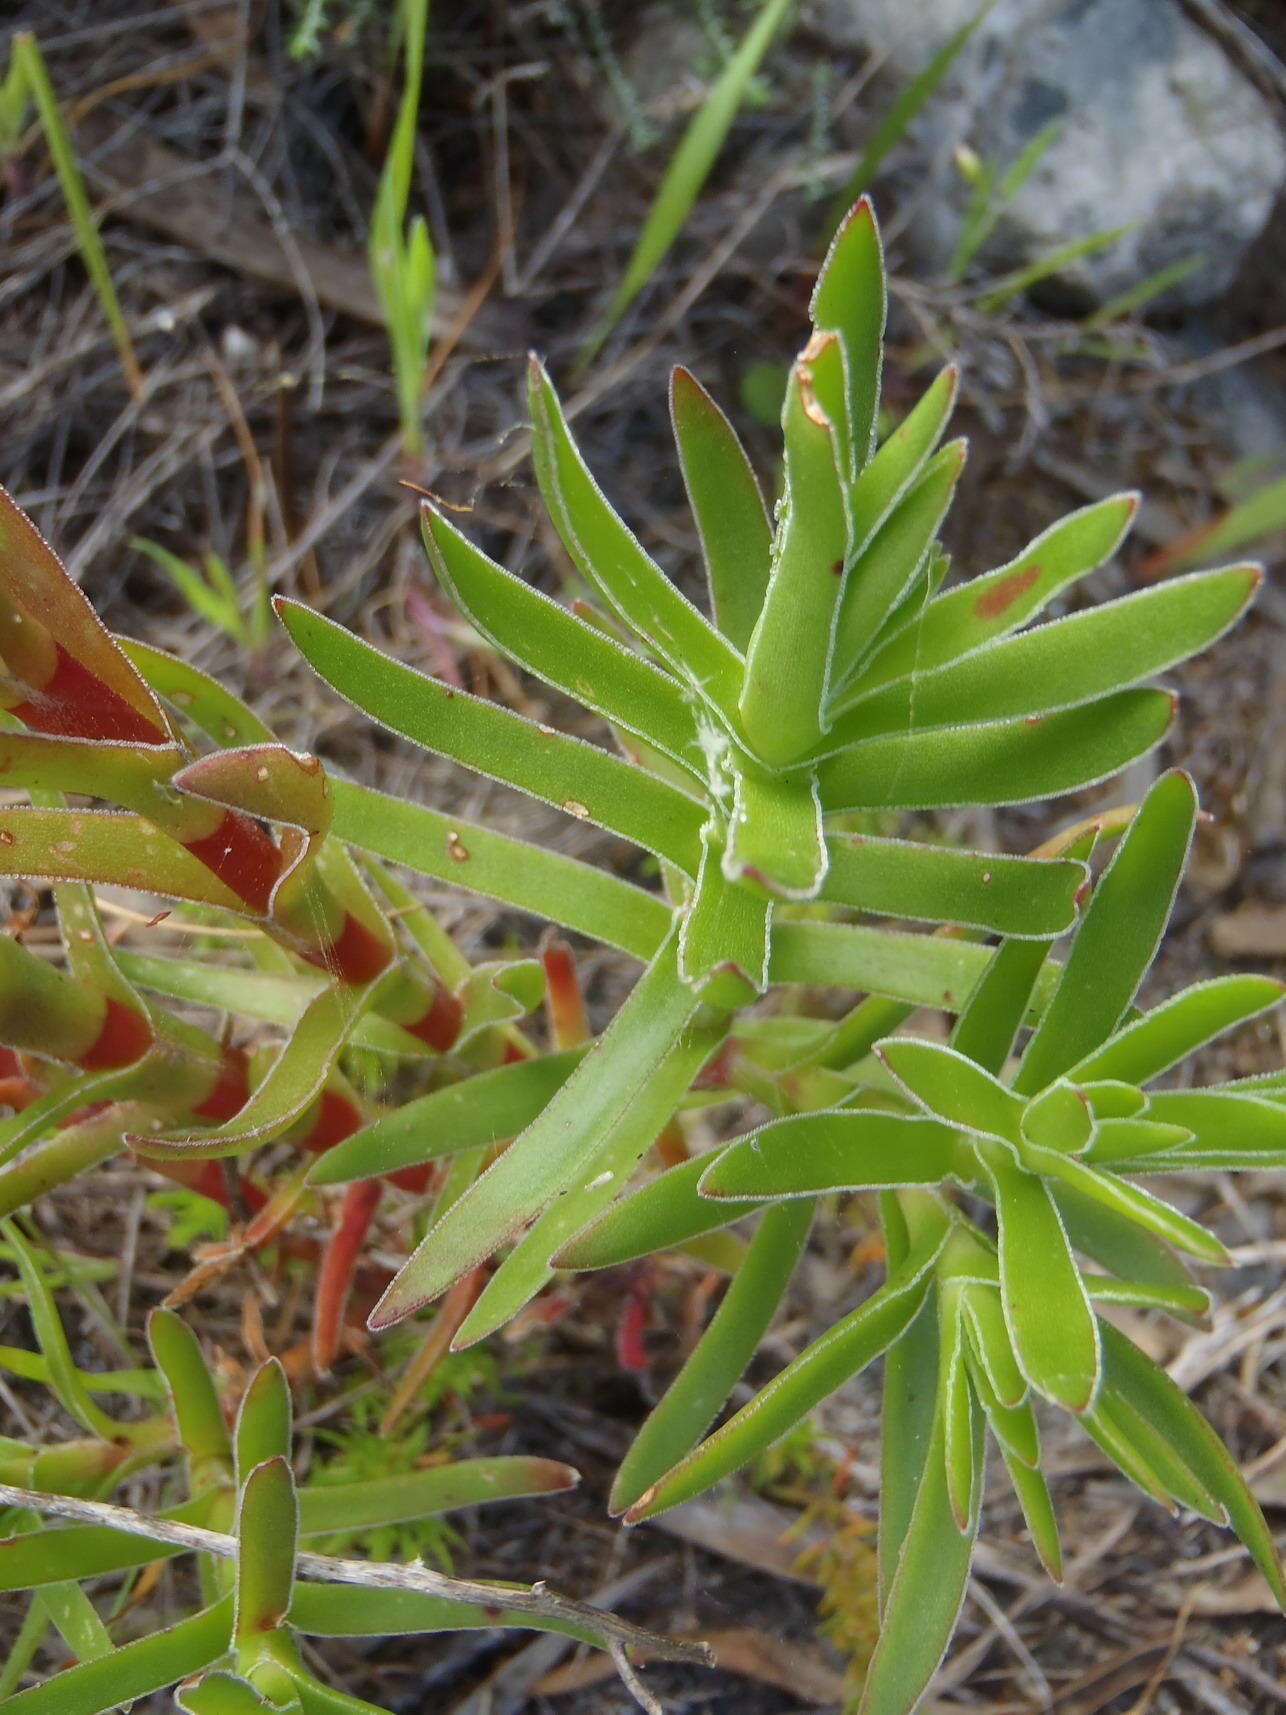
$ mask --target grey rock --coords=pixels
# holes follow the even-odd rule
[[[1134,229],[1113,246],[1073,266],[1066,282],[1094,302],[1104,301],[1175,263],[1200,253],[1204,264],[1168,294],[1168,303],[1190,305],[1213,301],[1228,287],[1246,250],[1264,228],[1286,181],[1286,138],[1273,108],[1210,35],[1192,21],[1177,0],[997,0],[923,114],[917,137],[930,159],[929,177],[907,233],[923,264],[941,268],[952,251],[964,192],[951,158],[953,144],[965,140],[985,159],[1009,162],[1050,119],[1061,119],[1061,129],[994,236],[986,260],[1002,267],[1027,261],[1090,232],[1132,223]],[[900,83],[916,73],[976,8],[977,0],[820,0],[814,19],[838,48],[866,48],[881,56],[890,77]]]

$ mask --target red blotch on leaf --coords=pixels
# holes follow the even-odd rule
[[[251,818],[240,812],[228,810],[210,834],[184,842],[186,849],[209,869],[259,916],[267,913],[273,888],[280,874],[281,854],[267,831]]]
[[[111,997],[107,997],[102,1025],[92,1045],[76,1062],[85,1071],[109,1070],[134,1064],[148,1051],[154,1040],[152,1029],[146,1017],[135,1009]]]
[[[974,611],[978,618],[991,619],[1003,616],[1032,586],[1041,574],[1038,563],[1014,571],[999,579],[979,596],[974,603]]]
[[[308,962],[332,971],[349,984],[363,984],[372,980],[388,967],[392,957],[389,947],[375,934],[350,913],[346,913],[340,933],[325,947],[304,950],[302,955]]]
[[[169,742],[169,735],[158,723],[147,718],[69,654],[60,644],[55,643],[55,669],[44,685],[31,689],[30,697],[10,710],[32,730],[55,736],[154,744]]]
[[[458,1038],[464,1014],[462,1003],[442,985],[436,985],[434,994],[428,1006],[418,1020],[402,1025],[408,1032],[438,1052],[447,1052]]]

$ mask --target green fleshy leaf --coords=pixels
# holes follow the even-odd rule
[[[821,892],[822,899],[873,913],[974,927],[1012,936],[1051,937],[1066,929],[1074,920],[1076,895],[1086,878],[1085,865],[1062,859],[1049,860],[993,855],[862,834],[828,836],[830,864]]]
[[[964,804],[1007,804],[1050,797],[1102,781],[1154,747],[1162,739],[1173,715],[1173,698],[1159,690],[1122,691],[1080,707],[1031,719],[1006,720],[872,737],[819,761],[818,778],[823,806],[828,814],[875,808],[939,808]]]
[[[608,1209],[557,1253],[554,1260],[558,1267],[578,1271],[616,1266],[660,1251],[684,1247],[689,1241],[727,1226],[762,1207],[760,1200],[716,1202],[701,1195],[697,1185],[710,1164],[710,1155],[686,1161],[666,1170]]]
[[[553,1276],[552,1258],[564,1243],[595,1218],[620,1190],[641,1157],[673,1115],[698,1071],[718,1041],[717,1033],[694,1030],[681,1037],[624,1109],[605,1127],[583,1169],[589,1176],[584,1182],[569,1186],[543,1211],[491,1277],[451,1343],[459,1350],[486,1336],[512,1318]]]
[[[980,1403],[975,1395],[966,1358],[966,1336],[958,1311],[952,1319],[952,1335],[949,1342],[944,1339],[940,1357],[939,1395],[943,1414],[943,1460],[946,1477],[948,1502],[957,1530],[966,1533],[975,1514],[975,1505],[980,1499],[983,1445]]]
[[[177,1707],[188,1715],[265,1715],[280,1707],[258,1692],[244,1679],[221,1670],[205,1674],[198,1680],[181,1685],[176,1691],[174,1700]]]
[[[1148,1098],[1144,1092],[1131,1085],[1117,1080],[1105,1079],[1080,1082],[1080,1087],[1100,1128],[1124,1121],[1136,1121],[1148,1106]]]
[[[335,1637],[382,1637],[461,1630],[521,1629],[562,1634],[602,1647],[604,1641],[588,1623],[582,1628],[571,1623],[503,1609],[505,1586],[497,1584],[495,1606],[481,1607],[415,1591],[300,1582],[296,1587],[291,1612],[291,1627],[305,1635]]]
[[[291,1393],[284,1369],[279,1360],[271,1358],[256,1369],[242,1399],[235,1427],[235,1456],[237,1479],[242,1485],[256,1468],[276,1458],[289,1458],[291,1454],[293,1415]]]
[[[904,1715],[916,1705],[946,1652],[965,1594],[977,1529],[982,1483],[974,1484],[974,1503],[963,1530],[959,1528],[949,1500],[945,1462],[945,1402],[939,1397],[933,1428],[883,1607],[880,1636],[863,1683],[860,1715]],[[968,1429],[977,1462],[981,1463],[981,1409],[972,1401]]]
[[[950,1035],[950,1045],[966,1058],[993,1074],[999,1074],[1004,1068],[1042,972],[1053,975],[1047,966],[1048,943],[1037,940],[1008,939],[998,946],[973,987]]]
[[[873,689],[913,673],[930,672],[1012,632],[1036,616],[1062,589],[1101,566],[1116,551],[1138,507],[1138,495],[1122,494],[1078,510],[1047,529],[1009,564],[943,594],[895,635],[891,635],[863,670],[863,687]]]
[[[1026,1526],[1039,1559],[1052,1579],[1062,1582],[1063,1560],[1057,1521],[1047,1484],[1039,1469],[1022,1461],[1002,1445],[1002,1454],[1007,1473],[1017,1496]]]
[[[678,945],[678,973],[681,981],[706,1002],[727,1011],[748,1005],[767,988],[771,910],[768,899],[724,875],[718,842],[708,834],[694,892],[682,917]]]
[[[13,1536],[0,1542],[0,1594],[35,1588],[68,1580],[81,1581],[108,1573],[140,1567],[156,1560],[178,1556],[184,1549],[101,1526],[46,1526],[33,1534]],[[163,1520],[204,1527],[212,1525],[224,1495],[211,1489],[199,1498],[159,1513]]]
[[[886,1353],[884,1364],[880,1458],[881,1473],[878,1536],[878,1602],[882,1620],[925,1471],[935,1428],[939,1362],[939,1290],[931,1281],[923,1307]],[[890,1268],[904,1264],[906,1225],[899,1200],[892,1196],[880,1198]]]
[[[433,1517],[459,1509],[514,1499],[561,1492],[576,1486],[580,1478],[572,1466],[547,1459],[519,1455],[454,1460],[450,1464],[356,1482],[305,1486],[299,1494],[299,1532],[302,1537],[366,1530]]]
[[[1255,1094],[1194,1090],[1157,1092],[1151,1096],[1147,1116],[1158,1123],[1183,1127],[1192,1133],[1191,1141],[1181,1142],[1156,1161],[1131,1164],[1130,1170],[1172,1171],[1228,1169],[1273,1170],[1286,1161],[1286,1108]]]
[[[1088,1149],[1095,1134],[1095,1119],[1088,1100],[1082,1091],[1064,1080],[1057,1080],[1029,1102],[1022,1116],[1021,1128],[1024,1141],[1039,1148],[1074,1155],[1082,1154]]]
[[[631,632],[718,713],[728,715],[734,707],[741,678],[741,657],[654,563],[607,501],[572,438],[556,394],[542,366],[533,358],[528,369],[528,402],[532,417],[533,457],[542,496],[574,565]]]
[[[663,901],[595,867],[348,782],[334,782],[334,833],[357,847],[426,874],[556,922],[646,960],[654,952],[669,925],[670,911]]]
[[[600,1144],[639,1095],[689,1023],[700,1002],[678,979],[674,941],[668,939],[610,1025],[545,1109],[435,1226],[380,1300],[369,1322],[373,1329],[384,1328],[431,1301],[465,1271],[481,1261],[583,1174],[592,1179]]]
[[[233,1631],[238,1650],[250,1654],[288,1617],[294,1585],[294,1571],[297,1541],[298,1507],[293,1475],[285,1457],[276,1456],[254,1467],[242,1482],[237,1510],[236,1609]]]
[[[75,1659],[81,1662],[102,1659],[109,1656],[115,1651],[111,1638],[87,1595],[74,1583],[63,1582],[46,1587],[39,1596],[50,1620]]]
[[[714,621],[736,649],[745,650],[760,612],[770,572],[772,532],[759,485],[742,444],[724,413],[688,369],[676,366],[671,375],[671,419],[683,477],[703,553]]]
[[[1027,1385],[1015,1357],[998,1291],[982,1284],[973,1284],[965,1290],[964,1312],[973,1347],[998,1404],[1011,1409],[1020,1405],[1027,1393]]]
[[[1270,1530],[1243,1477],[1217,1435],[1170,1377],[1113,1327],[1104,1323],[1102,1330],[1107,1376],[1113,1388],[1162,1435],[1198,1481],[1224,1507],[1231,1524],[1268,1583],[1280,1607],[1286,1608],[1286,1584]]]
[[[154,692],[168,701],[221,745],[248,745],[274,742],[275,736],[251,709],[222,685],[192,665],[152,645],[116,635],[114,641]]]
[[[345,1139],[320,1156],[309,1174],[313,1184],[328,1185],[377,1176],[513,1138],[536,1118],[588,1052],[585,1046],[496,1067],[406,1102]]]
[[[1102,875],[1084,913],[1055,994],[1027,1046],[1014,1086],[1023,1094],[1035,1093],[1097,1049],[1118,1026],[1150,965],[1166,923],[1183,868],[1196,815],[1195,790],[1188,776],[1176,772],[1161,777],[1148,793]]]
[[[608,1506],[614,1515],[626,1511],[700,1440],[725,1402],[754,1353],[780,1303],[810,1230],[815,1207],[809,1200],[766,1210],[746,1253],[706,1330],[637,1434],[615,1477]]]
[[[20,1278],[37,1343],[48,1365],[51,1387],[59,1402],[78,1425],[89,1433],[111,1441],[119,1434],[119,1426],[91,1398],[74,1363],[63,1326],[40,1260],[15,1223],[7,1219],[0,1223],[0,1232],[9,1248]]]
[[[430,506],[423,506],[424,543],[435,573],[455,604],[491,643],[514,661],[680,764],[699,781],[705,779],[697,721],[683,689],[674,679],[558,605],[489,559]]]
[[[870,199],[864,197],[855,204],[837,230],[817,278],[810,305],[810,318],[817,329],[837,332],[843,345],[848,397],[848,441],[852,449],[854,467],[848,474],[851,481],[870,460],[877,418],[886,299],[882,248]]]
[[[771,775],[738,758],[735,773],[734,804],[722,861],[725,875],[732,881],[744,879],[780,898],[795,900],[814,899],[826,874],[828,858],[816,788],[811,778]]]
[[[992,1138],[1013,1146],[1020,1138],[1023,1105],[1005,1085],[954,1049],[939,1043],[906,1036],[887,1038],[876,1052],[916,1103],[949,1126],[959,1127],[976,1135]]]
[[[1192,1134],[1186,1125],[1165,1125],[1157,1120],[1104,1120],[1097,1125],[1094,1140],[1085,1153],[1085,1160],[1097,1166],[1111,1166],[1115,1171],[1122,1160],[1126,1163],[1165,1152],[1192,1141]],[[1157,1163],[1157,1173],[1164,1173],[1163,1163]]]
[[[856,675],[860,681],[860,661],[869,653],[881,629],[904,596],[931,549],[965,464],[966,443],[959,439],[935,454],[907,494],[902,498],[847,571],[836,618],[832,667],[828,687],[829,705],[845,706],[844,687]]]
[[[990,959],[990,949],[957,939],[856,925],[792,922],[774,926],[770,974],[773,981],[864,990],[895,1000],[956,1011],[974,987]],[[1036,987],[1036,1005],[1044,1005],[1058,974],[1056,966],[1043,971]]]
[[[946,1227],[929,1227],[903,1268],[864,1303],[837,1322],[772,1379],[745,1407],[641,1495],[625,1515],[627,1523],[637,1523],[695,1496],[740,1467],[782,1435],[840,1385],[861,1370],[903,1333],[924,1301],[926,1273],[941,1247]]]
[[[350,702],[386,727],[429,749],[641,845],[692,874],[698,860],[704,808],[644,770],[580,740],[537,725],[508,710],[400,664],[335,623],[293,602],[279,601],[276,609],[292,640],[321,677]]]
[[[1203,1319],[1209,1314],[1211,1300],[1209,1292],[1194,1286],[1182,1289],[1167,1288],[1143,1282],[1121,1281],[1087,1272],[1083,1277],[1094,1304],[1119,1305],[1136,1308],[1161,1309],[1183,1320]]]
[[[5,1703],[6,1715],[103,1715],[131,1701],[164,1689],[209,1666],[228,1650],[232,1628],[232,1601],[230,1597],[170,1627],[116,1648],[110,1656],[72,1666],[31,1688],[14,1694]]]
[[[953,364],[942,371],[893,432],[884,441],[858,475],[851,492],[851,510],[854,527],[854,548],[861,552],[923,470],[944,431],[955,402],[960,372]]]
[[[992,1183],[997,1213],[1002,1298],[1015,1354],[1026,1378],[1038,1392],[1078,1414],[1092,1406],[1099,1385],[1101,1364],[1097,1320],[1094,1316],[1054,1200],[1043,1180],[1015,1165],[1003,1147],[985,1146],[979,1152]]]
[[[954,1174],[957,1156],[954,1130],[917,1116],[872,1112],[836,1111],[796,1115],[768,1122],[722,1150],[701,1179],[700,1194],[713,1199],[770,1199],[804,1197],[831,1191],[938,1184]]]
[[[831,737],[849,742],[882,733],[1039,715],[1073,707],[1133,686],[1202,651],[1236,621],[1256,592],[1262,573],[1256,567],[1236,567],[1172,580],[994,643],[931,672],[919,671],[909,680],[851,702]]]
[[[750,749],[771,768],[790,766],[819,744],[823,730],[823,709],[850,530],[837,436],[814,391],[812,344],[793,366],[783,416],[786,485],[773,552],[772,572],[759,619],[747,650],[739,711]],[[819,362],[828,350],[840,351],[833,334],[815,348]]]
[[[1182,1301],[1195,1291],[1186,1267],[1165,1243],[1127,1217],[1090,1198],[1061,1180],[1049,1186],[1069,1237],[1076,1249],[1086,1254],[1121,1279],[1142,1284],[1161,1293],[1174,1295]],[[1097,1277],[1087,1276],[1087,1285]]]
[[[189,1486],[199,1481],[207,1468],[232,1472],[232,1446],[214,1380],[205,1362],[196,1335],[175,1312],[158,1307],[148,1317],[147,1336],[153,1359],[164,1378],[171,1411],[188,1461]]]
[[[1227,1251],[1217,1237],[1152,1194],[1117,1177],[1114,1173],[1102,1172],[1085,1162],[1057,1151],[1026,1147],[1022,1153],[1029,1169],[1072,1185],[1075,1189],[1143,1226],[1179,1249],[1216,1265],[1228,1263]]]
[[[1128,1024],[1071,1070],[1078,1080],[1120,1080],[1132,1085],[1148,1083],[1223,1033],[1279,1004],[1286,986],[1271,977],[1239,974],[1195,983]]]
[[[1135,1486],[1172,1512],[1181,1505],[1219,1525],[1227,1522],[1217,1504],[1191,1477],[1160,1436],[1112,1388],[1105,1386],[1093,1410],[1084,1415],[1083,1426],[1089,1436]]]

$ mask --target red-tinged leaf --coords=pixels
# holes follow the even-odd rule
[[[314,1369],[321,1375],[329,1372],[339,1354],[346,1309],[362,1247],[378,1207],[383,1188],[378,1180],[358,1180],[345,1189],[337,1219],[324,1247],[315,1285],[310,1345]]]
[[[336,1061],[364,1014],[375,1005],[382,980],[378,978],[358,989],[346,984],[330,985],[310,1001],[260,1084],[242,1109],[225,1123],[200,1132],[170,1132],[132,1137],[131,1144],[142,1154],[182,1157],[197,1160],[232,1155],[279,1136],[303,1114],[320,1093]]]
[[[156,699],[118,648],[44,539],[4,490],[0,488],[0,655],[14,688],[5,693],[4,705],[33,729],[50,734],[152,745],[170,743],[170,734]]]
[[[235,910],[243,904],[236,891],[224,884],[202,860],[138,815],[127,812],[46,809],[23,806],[0,810],[0,874],[44,880],[70,880],[119,885],[187,901]]]

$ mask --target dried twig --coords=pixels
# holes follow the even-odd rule
[[[341,1558],[301,1551],[296,1556],[297,1575],[319,1581],[417,1592],[498,1612],[507,1610],[593,1629],[618,1650],[636,1648],[660,1659],[710,1664],[711,1654],[703,1643],[668,1638],[635,1625],[608,1612],[549,1590],[542,1580],[526,1588],[453,1578],[422,1566]],[[127,1508],[0,1484],[0,1504],[113,1529],[183,1549],[233,1561],[240,1550],[236,1536],[144,1515]]]

